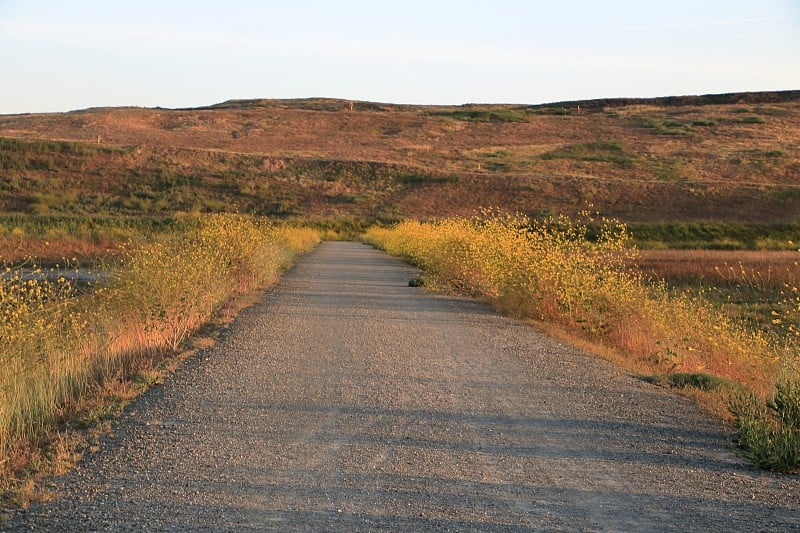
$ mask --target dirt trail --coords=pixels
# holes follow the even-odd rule
[[[59,498],[17,514],[0,529],[69,530],[361,530],[736,531],[783,531],[800,529],[800,478],[758,472],[736,455],[719,423],[700,413],[692,403],[636,379],[469,300],[436,296],[406,285],[414,269],[358,243],[326,243],[301,261],[264,300],[244,313],[220,340],[130,407],[99,452],[86,457],[75,471],[55,482]]]

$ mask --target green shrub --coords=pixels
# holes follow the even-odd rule
[[[783,471],[797,471],[800,467],[800,378],[796,375],[787,375],[775,385],[775,391],[772,399],[765,402],[750,392],[740,392],[732,397],[730,407],[738,429],[738,443],[755,464],[765,469]]]
[[[766,123],[766,119],[762,117],[757,115],[749,116],[740,118],[735,122],[746,124],[759,124]]]
[[[514,109],[495,109],[491,110],[477,109],[464,109],[466,110],[445,111],[431,113],[435,116],[442,116],[451,118],[456,120],[474,122],[528,122],[528,115],[524,110]]]
[[[677,120],[670,119],[638,117],[638,123],[641,127],[653,130],[657,135],[686,136],[696,135],[696,130],[690,125]]]
[[[562,159],[569,159],[581,161],[586,161],[609,162],[624,168],[629,168],[633,166],[636,158],[624,152],[622,141],[600,141],[593,142],[569,145],[553,151],[544,154],[540,157],[545,160]]]

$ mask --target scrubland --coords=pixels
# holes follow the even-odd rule
[[[296,255],[311,249],[319,240],[319,232],[309,229],[272,225],[266,221],[231,215],[213,215],[184,220],[171,230],[164,229],[120,245],[113,255],[106,256],[102,280],[88,290],[78,288],[70,279],[49,277],[45,269],[28,262],[24,270],[8,265],[0,284],[0,427],[0,473],[6,489],[13,483],[14,477],[44,461],[55,460],[37,450],[51,439],[55,428],[66,421],[73,426],[88,418],[97,418],[159,377],[159,366],[165,356],[178,352],[186,338],[207,322],[232,311],[235,298],[271,283]],[[73,272],[81,267],[68,259],[64,263],[50,267],[54,273],[67,266]]]
[[[576,216],[589,202],[604,215],[633,224],[684,224],[670,229],[689,246],[711,241],[718,247],[771,247],[770,235],[796,223],[800,212],[800,188],[797,183],[800,112],[800,91],[666,99],[571,102],[548,106],[506,105],[412,106],[313,99],[298,101],[239,101],[198,109],[92,109],[61,114],[0,116],[0,210],[8,214],[170,216],[176,211],[233,212],[304,218],[349,216],[377,220],[471,215],[482,206],[498,206],[534,217],[560,213]],[[651,234],[646,239],[661,243],[663,235]]]

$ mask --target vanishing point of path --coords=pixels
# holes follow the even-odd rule
[[[800,478],[759,472],[735,454],[729,434],[688,400],[676,397],[469,300],[432,295],[407,285],[415,270],[359,243],[326,243],[302,260],[260,303],[243,313],[215,346],[197,355],[165,382],[132,404],[98,452],[86,456],[74,472],[54,482],[57,499],[15,514],[0,529],[56,531],[106,530],[501,531],[784,531],[800,529]]]

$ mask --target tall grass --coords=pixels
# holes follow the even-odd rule
[[[55,426],[64,411],[106,380],[130,374],[147,367],[159,354],[174,350],[198,327],[209,319],[234,296],[267,283],[289,264],[295,254],[308,250],[318,242],[319,234],[312,229],[280,227],[247,218],[225,215],[215,215],[188,222],[185,231],[162,234],[148,242],[128,247],[110,273],[110,281],[89,294],[78,296],[73,285],[65,280],[51,283],[29,279],[9,268],[0,283],[0,451],[0,479],[14,468],[9,459],[22,449],[34,445]]]
[[[434,281],[487,299],[501,310],[520,318],[530,318],[557,323],[578,335],[611,347],[624,358],[624,362],[638,371],[659,374],[708,374],[739,383],[758,397],[766,398],[782,368],[797,364],[797,339],[779,339],[766,332],[747,327],[721,309],[696,296],[672,293],[665,284],[652,283],[629,268],[634,252],[628,249],[629,237],[626,226],[610,221],[595,222],[596,238],[589,241],[585,224],[563,217],[534,222],[525,217],[490,213],[476,218],[453,218],[427,223],[407,221],[388,229],[373,228],[366,235],[366,240],[394,255],[404,257],[427,271]],[[783,468],[798,468],[794,463]]]
[[[776,470],[797,469],[800,465],[800,378],[796,368],[794,372],[786,372],[776,383],[774,393],[766,402],[751,392],[743,391],[733,397],[731,404],[731,409],[739,429],[738,441],[755,464],[764,468]]]

